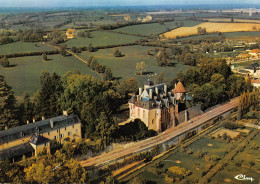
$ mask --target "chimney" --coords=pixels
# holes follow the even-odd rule
[[[68,111],[65,111],[64,109],[63,114],[64,116],[68,116]]]
[[[155,91],[157,95],[159,94],[158,87],[155,87]]]
[[[164,93],[167,94],[167,86],[168,85],[164,84]]]
[[[152,92],[153,94],[151,87],[149,90],[149,98],[152,99]]]
[[[53,125],[53,120],[51,118],[50,123],[51,128],[53,128],[54,124]]]
[[[175,82],[175,87],[176,89],[176,85],[177,85]]]
[[[45,120],[45,116],[42,116],[42,120]]]
[[[189,115],[187,110],[185,110],[185,122],[188,122],[189,118]]]
[[[142,95],[142,88],[139,88],[139,95]]]
[[[35,123],[35,118],[33,118],[33,123]]]
[[[27,124],[29,124],[29,120],[27,120]]]

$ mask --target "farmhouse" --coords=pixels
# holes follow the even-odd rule
[[[29,156],[37,155],[38,152],[45,148],[49,153],[50,149],[50,141],[54,140],[62,144],[66,139],[76,140],[81,139],[81,123],[76,115],[68,115],[66,111],[64,111],[64,115],[40,121],[34,123],[30,123],[25,125],[12,128],[2,131],[0,131],[0,160],[9,159],[15,161],[20,161],[23,155],[30,157]]]
[[[155,85],[152,81],[148,79],[144,85],[144,89],[139,88],[139,94],[132,97],[129,102],[130,115],[130,119],[134,119],[138,118],[142,120],[148,128],[148,129],[152,129],[159,132],[166,130],[166,129],[176,125],[178,117],[178,113],[182,105],[180,104],[184,104],[186,93],[187,92],[181,82],[178,83],[173,91],[167,91],[167,85],[164,83]]]
[[[73,29],[69,29],[66,31],[66,35],[68,39],[70,39],[75,37],[75,31],[77,30]]]

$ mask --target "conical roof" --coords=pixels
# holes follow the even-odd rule
[[[186,93],[187,92],[182,83],[179,81],[176,86],[173,90],[174,93]]]

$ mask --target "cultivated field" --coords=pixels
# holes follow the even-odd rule
[[[198,27],[205,28],[207,28],[206,29],[208,33],[213,33],[217,31],[220,32],[234,32],[251,31],[254,26],[258,29],[260,29],[260,24],[246,23],[212,23],[206,22],[208,23],[202,23],[198,25],[191,27],[182,27],[171,31],[163,34],[167,38],[176,38],[176,36],[186,36],[193,35],[197,34],[197,29]]]
[[[40,85],[39,80],[41,72],[44,70],[51,72],[56,72],[61,75],[69,71],[73,71],[77,70],[84,74],[89,74],[96,77],[101,77],[97,73],[91,70],[83,63],[73,57],[63,57],[59,55],[48,56],[49,61],[43,62],[41,56],[22,57],[18,58],[9,59],[11,64],[17,66],[6,68],[0,67],[0,73],[5,76],[8,84],[13,87],[16,96],[21,96],[26,90],[31,96],[39,89]]]
[[[12,43],[1,45],[0,46],[0,55],[4,54],[19,53],[29,52],[42,51],[46,51],[55,50],[52,48],[47,46],[37,43],[36,42],[37,46],[35,46],[35,43],[27,42],[14,42],[16,43]]]
[[[171,22],[165,22],[164,25],[161,25],[157,23],[147,24],[136,25],[130,26],[125,27],[117,29],[114,31],[120,32],[134,34],[138,34],[142,35],[149,36],[152,34],[159,34],[167,31],[168,27],[169,29],[173,29],[176,28],[176,22],[181,23],[178,21],[175,21]],[[183,21],[185,27],[191,27],[201,23],[202,22],[196,21]]]
[[[79,47],[82,46],[88,46],[90,42],[94,46],[100,46],[116,44],[131,43],[138,40],[142,39],[142,37],[128,35],[124,35],[116,33],[114,33],[103,31],[94,31],[96,32],[91,32],[92,38],[84,38],[78,37],[67,42],[66,43],[69,48],[73,46]]]
[[[115,77],[119,77],[122,79],[126,79],[134,77],[138,80],[139,86],[142,86],[144,82],[148,79],[148,76],[144,75],[143,76],[135,75],[136,69],[136,63],[141,62],[145,62],[147,66],[146,71],[151,72],[158,74],[162,72],[167,79],[168,77],[168,83],[172,80],[179,71],[184,71],[189,67],[178,63],[172,67],[159,67],[156,62],[155,56],[150,56],[146,54],[148,50],[154,49],[154,47],[132,46],[128,46],[119,48],[121,52],[126,55],[123,57],[114,57],[113,55],[114,49],[102,49],[96,52],[91,53],[89,52],[82,52],[79,56],[87,60],[90,56],[94,56],[100,64],[104,65],[111,68],[112,72]]]

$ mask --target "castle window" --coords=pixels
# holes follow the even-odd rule
[[[50,135],[50,132],[48,132],[48,135]]]
[[[65,130],[66,132],[66,128],[65,126]]]
[[[71,132],[68,132],[68,136],[72,135],[71,134]]]
[[[57,138],[57,136],[54,136],[55,141]]]
[[[64,136],[64,134],[61,134],[60,137],[63,138]]]
[[[72,128],[74,128],[74,125],[72,125]]]
[[[154,124],[154,118],[152,121],[152,124]]]

